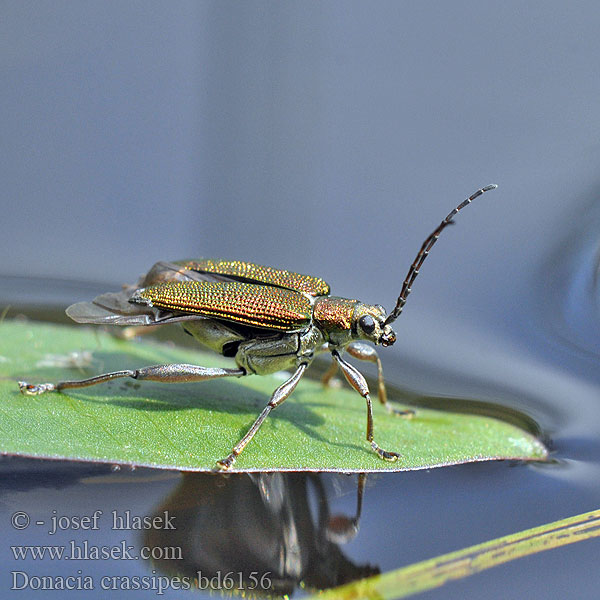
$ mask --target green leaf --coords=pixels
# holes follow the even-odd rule
[[[371,577],[319,593],[312,600],[354,600],[358,598],[376,598],[380,600],[395,600],[440,587],[453,580],[458,580],[490,568],[530,555],[600,536],[600,509],[546,524],[410,565],[384,574]],[[532,573],[532,581],[537,576]]]
[[[224,379],[192,384],[169,384],[119,379],[91,387],[26,397],[18,392],[17,379],[33,383],[85,378],[99,373],[165,363],[183,362],[211,366],[231,366],[228,359],[155,342],[126,342],[95,329],[26,322],[3,321],[0,325],[0,453],[28,456],[82,460],[186,470],[214,470],[216,460],[225,457],[250,426],[283,379],[280,375]],[[304,377],[289,400],[272,413],[234,465],[239,471],[304,470],[360,472],[419,469],[475,461],[502,459],[546,460],[548,451],[533,435],[505,422],[487,417],[419,408],[413,420],[390,415],[374,398],[375,439],[383,449],[401,452],[402,458],[392,463],[378,459],[365,439],[366,411],[364,400],[348,387],[325,389],[320,383]],[[59,366],[60,358],[75,352],[91,352],[91,365]]]

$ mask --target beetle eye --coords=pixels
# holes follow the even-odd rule
[[[364,332],[368,334],[372,333],[375,329],[375,322],[373,318],[369,315],[363,315],[359,320],[359,324],[361,328]]]

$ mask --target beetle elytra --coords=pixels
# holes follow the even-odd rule
[[[115,371],[78,381],[35,384],[19,382],[21,392],[27,395],[89,386],[122,377],[171,383],[201,381],[224,377],[241,377],[253,374],[261,375],[289,369],[294,373],[274,391],[268,403],[250,428],[227,457],[217,462],[219,469],[229,469],[257,432],[269,413],[290,396],[315,356],[327,350],[332,354],[334,370],[339,367],[350,385],[365,399],[367,407],[367,440],[380,458],[391,461],[398,459],[398,453],[380,448],[374,439],[371,397],[367,383],[362,374],[341,356],[343,350],[356,359],[376,363],[378,370],[378,397],[390,412],[409,417],[414,411],[396,411],[387,401],[380,359],[374,349],[364,341],[387,347],[397,340],[391,325],[400,315],[422,264],[443,230],[460,210],[484,193],[497,187],[492,184],[478,190],[449,213],[432,234],[426,239],[409,269],[394,309],[387,315],[382,305],[368,305],[359,301],[332,296],[327,283],[320,278],[240,261],[204,259],[157,263],[134,286],[125,286],[121,292],[103,294],[92,301],[73,304],[67,310],[67,314],[78,323],[146,326],[177,322],[200,343],[223,356],[235,358],[237,368],[211,368],[187,364],[156,365],[134,370]],[[335,372],[330,370],[325,381]]]

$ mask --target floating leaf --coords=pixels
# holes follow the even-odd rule
[[[28,396],[19,394],[17,379],[35,383],[84,378],[103,372],[137,368],[153,364],[184,362],[210,366],[228,366],[229,359],[156,342],[130,342],[118,339],[98,330],[38,323],[4,321],[0,326],[0,453],[16,455],[91,461],[186,470],[214,470],[216,460],[225,457],[267,403],[273,390],[284,381],[281,374],[215,380],[191,384],[168,384],[121,379],[86,388]],[[392,463],[378,459],[365,439],[366,411],[364,400],[350,388],[324,388],[320,383],[304,377],[289,400],[272,413],[234,465],[238,471],[302,470],[358,472],[411,470],[476,461],[503,459],[545,460],[547,449],[532,435],[511,424],[490,417],[419,408],[414,419],[403,419],[389,414],[374,398],[375,439],[381,447],[402,453],[401,459]],[[393,402],[402,402],[402,397],[392,397]]]

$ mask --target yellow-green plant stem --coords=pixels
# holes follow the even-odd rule
[[[340,600],[349,599],[376,598],[380,600],[392,600],[405,597],[441,586],[453,580],[457,580],[501,564],[529,555],[600,536],[600,509],[550,523],[493,540],[401,568],[391,572],[369,578],[321,593],[317,597],[321,600],[335,599]]]

